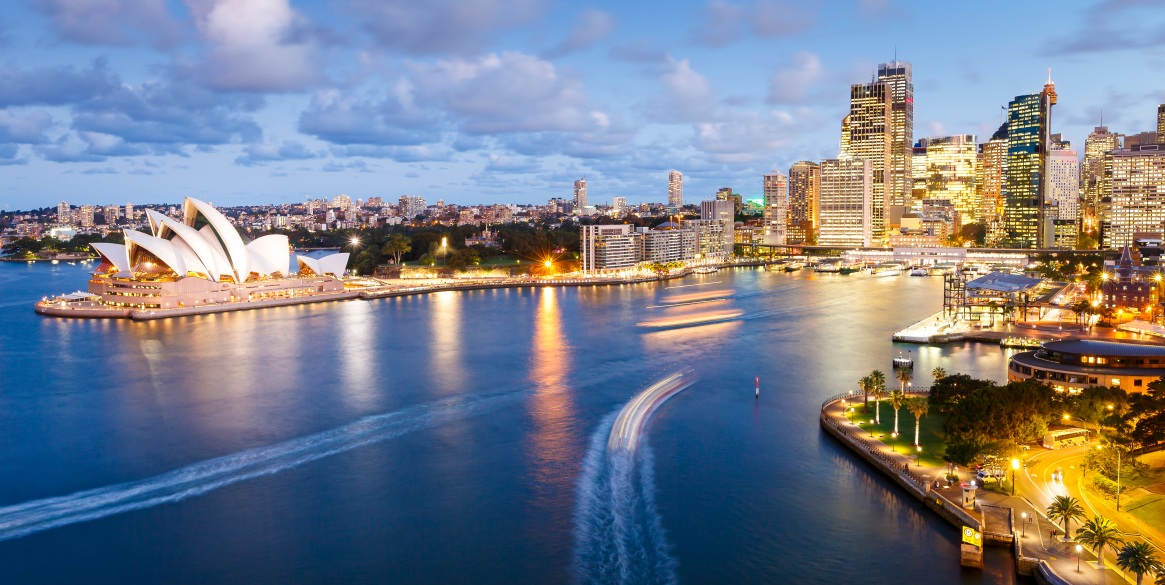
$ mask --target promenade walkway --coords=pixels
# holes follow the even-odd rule
[[[994,532],[1000,536],[1013,530],[1019,543],[1022,556],[1042,561],[1063,582],[1077,584],[1116,584],[1136,581],[1111,568],[1112,554],[1110,550],[1103,571],[1098,569],[1095,555],[1087,549],[1083,550],[1078,561],[1074,541],[1064,541],[1063,529],[1047,518],[1044,512],[1047,504],[1040,500],[1034,503],[1022,496],[1024,483],[1021,479],[1021,495],[1011,496],[978,488],[976,495],[976,512],[985,512],[984,534]],[[895,469],[901,469],[924,489],[928,484],[934,493],[940,494],[950,502],[960,502],[962,492],[959,482],[975,479],[971,470],[955,468],[953,472],[960,478],[948,487],[944,477],[947,471],[944,466],[919,465],[913,456],[898,452],[856,423],[847,418],[847,407],[862,403],[863,397],[860,393],[840,396],[823,406],[822,415],[831,423],[847,430],[846,434]],[[999,514],[1004,509],[1011,509],[1010,521],[1012,526],[1007,526],[1006,513]],[[1023,512],[1032,520],[1024,525]],[[1057,530],[1057,537],[1052,536],[1053,527]],[[1073,523],[1073,532],[1079,524]]]

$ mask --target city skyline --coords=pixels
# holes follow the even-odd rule
[[[1125,135],[1154,130],[1165,91],[1135,83],[1153,77],[1163,46],[1135,40],[1162,18],[1149,7],[1125,2],[1071,3],[1051,14],[1029,6],[1008,6],[1014,18],[1039,17],[1044,29],[1013,43],[986,16],[999,10],[883,2],[831,3],[816,9],[770,2],[682,2],[663,12],[644,6],[553,7],[534,0],[522,3],[288,2],[284,0],[223,0],[183,3],[160,0],[127,0],[92,6],[53,0],[9,8],[0,25],[8,60],[0,68],[7,89],[0,93],[0,209],[51,207],[63,199],[75,204],[179,201],[188,194],[228,205],[290,202],[348,192],[353,198],[416,196],[462,204],[486,202],[539,203],[568,193],[574,180],[588,176],[591,203],[666,201],[668,170],[682,171],[688,201],[709,199],[724,184],[751,198],[760,197],[764,172],[837,157],[837,128],[848,107],[848,86],[869,82],[878,64],[898,59],[914,66],[914,138],[975,133],[982,142],[998,128],[1000,107],[1020,95],[1036,93],[1051,66],[1060,94],[1052,129],[1079,145],[1104,114],[1104,125]],[[979,42],[936,46],[919,24],[957,21]],[[449,20],[462,11],[478,18]]]

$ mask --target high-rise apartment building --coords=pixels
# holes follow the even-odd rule
[[[117,205],[110,204],[112,205],[106,205],[103,209],[104,220],[106,225],[116,225],[120,214],[120,207]]]
[[[773,171],[763,176],[763,215],[764,227],[763,244],[768,245],[784,245],[788,243],[788,226],[790,211],[789,182],[787,176],[777,171]]]
[[[839,143],[839,158],[844,157],[849,155],[850,141],[850,117],[848,114],[841,120],[841,135]]]
[[[851,86],[850,103],[848,156],[868,161],[871,169],[872,185],[872,238],[877,244],[882,244],[886,232],[889,202],[886,197],[886,172],[892,149],[892,113],[891,88],[885,83],[876,81],[866,84],[855,84]]]
[[[886,206],[907,207],[911,206],[912,188],[912,161],[914,100],[911,63],[896,61],[879,64],[877,70],[877,81],[886,84],[890,99],[891,109],[888,121],[890,136],[890,152],[885,171],[885,190]]]
[[[67,202],[61,201],[57,207],[57,222],[63,224],[67,224],[71,222],[71,207]]]
[[[872,165],[869,160],[856,158],[822,160],[820,167],[820,205],[818,245],[843,246],[871,246],[874,235],[873,219],[876,207],[873,196],[873,186],[874,182]]]
[[[1016,248],[1051,247],[1052,235],[1047,228],[1051,223],[1045,221],[1045,154],[1049,149],[1051,140],[1050,125],[1051,108],[1058,100],[1050,78],[1041,93],[1017,96],[1008,106],[1008,145],[1007,166],[1004,185],[1004,245]]]
[[[1141,232],[1150,232],[1160,236],[1165,230],[1165,145],[1147,144],[1110,152],[1107,156],[1111,162],[1111,221],[1110,236],[1105,243],[1105,247],[1118,249],[1132,242],[1134,234]]]
[[[718,221],[723,225],[724,243],[724,247],[723,252],[728,256],[732,256],[735,237],[734,233],[735,219],[735,210],[733,201],[721,200],[701,201],[701,220]]]
[[[677,170],[669,171],[668,178],[668,206],[678,208],[683,206],[683,180],[682,173]]]
[[[133,222],[136,218],[134,211],[134,207],[132,203],[125,203],[125,216],[128,222]]]
[[[1157,134],[1159,142],[1165,142],[1165,104],[1160,104],[1157,109]]]
[[[574,207],[576,213],[583,213],[584,208],[587,206],[587,185],[585,177],[574,182],[573,199]]]
[[[734,193],[732,187],[721,187],[716,194],[716,200],[730,201],[733,203],[734,213],[740,213],[743,206],[743,199],[741,195],[737,193]]]
[[[633,226],[626,224],[618,225],[580,225],[581,266],[584,273],[592,273],[608,270],[619,270],[633,267],[642,260],[642,243],[640,235],[632,230]]]
[[[820,164],[808,161],[799,161],[790,168],[788,183],[789,201],[789,215],[787,237],[788,243],[815,243],[819,225],[820,183]]]
[[[612,211],[616,214],[620,214],[626,206],[626,198],[621,196],[614,196],[612,201]]]
[[[1056,220],[1077,222],[1079,213],[1080,191],[1080,166],[1077,152],[1073,150],[1050,150],[1047,155],[1047,185],[1045,205],[1054,205],[1056,213],[1051,217]]]
[[[95,208],[91,205],[83,205],[79,208],[78,221],[82,227],[93,227],[95,224]]]
[[[951,136],[935,137],[926,139],[925,154],[926,200],[948,200],[959,215],[962,223],[973,223],[980,220],[982,204],[976,186],[976,178],[978,162],[978,147],[975,135],[965,134]]]
[[[425,210],[427,206],[424,198],[420,196],[412,196],[406,195],[400,197],[398,201],[398,209],[401,216],[407,220],[413,220],[416,216],[424,214]]]

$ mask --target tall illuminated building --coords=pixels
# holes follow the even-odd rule
[[[1106,233],[1109,220],[1110,190],[1107,185],[1107,177],[1112,176],[1105,169],[1106,154],[1122,147],[1122,135],[1111,133],[1106,126],[1096,126],[1085,140],[1084,157],[1081,170],[1081,178],[1083,197],[1081,228],[1083,232],[1096,236],[1099,242],[1101,234]]]
[[[976,137],[971,134],[926,138],[925,155],[926,200],[948,200],[958,213],[963,223],[972,223],[980,220],[981,202],[976,189],[976,176],[978,161]]]
[[[839,144],[839,157],[849,156],[850,152],[850,117],[848,114],[841,120],[841,134]]]
[[[912,148],[912,194],[911,196],[913,201],[920,201],[926,198],[926,165],[927,139],[924,138],[919,140]]]
[[[57,207],[57,221],[61,224],[69,224],[71,220],[71,207],[67,202],[61,201]]]
[[[1158,141],[1165,143],[1165,104],[1159,104],[1157,111],[1157,131]]]
[[[891,119],[892,115],[891,87],[883,82],[876,81],[866,84],[855,84],[851,86],[849,123],[848,121],[849,138],[847,156],[868,161],[871,169],[872,223],[872,240],[879,245],[883,243],[887,227],[889,201],[886,196],[886,172],[891,153],[892,141]]]
[[[867,247],[872,245],[874,237],[874,212],[877,208],[874,203],[873,192],[873,171],[871,161],[855,158],[842,158],[822,161],[820,168],[820,205],[818,245]]]
[[[815,243],[819,221],[820,189],[820,164],[808,161],[800,161],[792,165],[789,175],[789,213],[787,238],[790,243]]]
[[[764,233],[763,240],[765,245],[784,245],[788,243],[788,227],[790,211],[789,181],[787,176],[777,171],[773,171],[763,176],[763,206]]]
[[[1118,249],[1133,242],[1134,233],[1149,232],[1160,236],[1165,230],[1165,149],[1156,144],[1147,145],[1115,150],[1105,156],[1111,160],[1111,220],[1110,237],[1105,243],[1105,247]]]
[[[891,106],[888,122],[890,137],[890,153],[885,169],[885,197],[887,206],[900,207],[907,207],[911,206],[912,190],[912,174],[913,126],[914,102],[911,63],[895,61],[878,65],[876,81],[886,84]]]
[[[1056,213],[1053,219],[1063,221],[1071,221],[1074,225],[1078,218],[1080,195],[1080,182],[1079,178],[1080,166],[1077,152],[1069,149],[1050,150],[1047,155],[1047,187],[1045,204],[1054,204]]]
[[[733,253],[733,247],[735,239],[734,231],[735,221],[735,210],[733,202],[724,200],[701,201],[701,220],[711,220],[720,222],[722,226],[721,232],[723,236],[723,253],[730,258]]]
[[[1007,123],[1003,123],[988,141],[980,146],[978,170],[978,188],[981,207],[979,214],[982,221],[990,225],[993,221],[997,223],[1001,221],[1003,210],[1003,187],[1007,158],[1008,137],[1007,132]]]
[[[1016,248],[1035,248],[1051,246],[1050,222],[1046,221],[1044,206],[1046,183],[1043,179],[1045,171],[1045,155],[1051,142],[1050,123],[1051,108],[1058,100],[1050,77],[1041,93],[1017,96],[1008,106],[1008,150],[1004,186],[1004,246]]]
[[[585,177],[574,181],[573,202],[576,213],[582,213],[587,204],[587,186]]]
[[[682,173],[676,170],[668,172],[668,206],[678,208],[683,206],[683,182]]]

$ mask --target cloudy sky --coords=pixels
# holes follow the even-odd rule
[[[570,195],[572,180],[586,175],[593,202],[625,195],[630,202],[666,200],[666,172],[673,167],[686,173],[685,200],[697,201],[728,185],[749,196],[759,193],[763,172],[836,155],[840,119],[847,109],[848,84],[867,81],[877,63],[897,56],[914,64],[915,137],[972,132],[984,140],[999,123],[1000,107],[1017,94],[1037,92],[1051,66],[1060,98],[1053,124],[1078,146],[1101,115],[1113,130],[1128,133],[1153,129],[1156,103],[1165,102],[1165,14],[1158,0],[1027,2],[979,0],[958,3],[896,0],[686,0],[594,3],[538,0],[8,0],[0,10],[0,208],[12,210],[71,203],[178,201],[187,194],[224,204],[296,201],[341,193],[361,198],[420,194],[430,201],[535,203]]]

